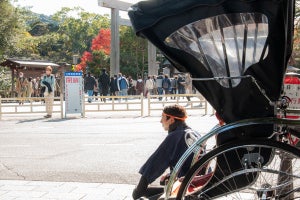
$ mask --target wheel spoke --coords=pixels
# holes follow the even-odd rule
[[[183,181],[176,200],[201,199],[247,199],[293,199],[300,195],[300,163],[299,159],[300,153],[298,149],[282,143],[269,140],[267,145],[265,141],[241,141],[224,145],[210,151],[195,163]],[[211,170],[213,175],[205,181],[194,181],[200,179],[207,176]]]

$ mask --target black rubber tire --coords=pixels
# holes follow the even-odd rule
[[[245,147],[261,148],[268,148],[273,151],[275,149],[285,152],[298,159],[300,155],[300,150],[294,147],[284,143],[270,140],[262,140],[257,139],[253,140],[243,140],[235,141],[225,144],[214,149],[209,152],[202,157],[194,164],[186,175],[181,185],[177,195],[176,200],[189,199],[206,199],[206,198],[197,198],[190,196],[184,197],[184,193],[186,192],[187,187],[192,179],[200,170],[204,166],[213,159],[220,155],[224,154],[232,149],[236,149],[241,148],[245,149]],[[272,157],[274,152],[268,152],[266,150],[265,155],[269,154],[269,160],[264,161],[263,165],[267,165],[273,158]],[[253,181],[257,181],[256,180],[252,173]],[[242,187],[243,190],[248,185]],[[298,174],[300,176],[300,169]],[[195,192],[199,194],[199,191]],[[207,182],[209,182],[213,179],[209,179],[211,180]],[[206,186],[202,187],[205,188]],[[257,173],[259,172],[254,172]],[[207,198],[208,199],[212,198]]]

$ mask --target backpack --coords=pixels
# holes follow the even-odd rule
[[[168,81],[169,80],[165,79],[164,78],[163,83],[162,85],[164,89],[168,89],[169,87]]]
[[[137,81],[136,88],[138,90],[142,90],[143,88],[143,82],[139,81]]]
[[[128,85],[126,79],[123,77],[122,77],[119,83],[120,85],[119,84],[120,88],[121,89],[127,89],[128,87]]]
[[[41,89],[40,93],[42,94],[45,93],[46,87],[47,86],[42,86]],[[51,82],[53,80],[53,76],[51,76]],[[45,75],[43,78],[43,81],[46,77]],[[42,81],[42,80],[41,79],[41,81]]]

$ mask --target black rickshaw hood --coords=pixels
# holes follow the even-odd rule
[[[134,29],[137,35],[147,38],[160,49],[169,61],[178,69],[183,72],[189,72],[193,78],[217,78],[219,74],[218,69],[222,68],[220,61],[213,58],[214,54],[205,54],[206,48],[201,47],[200,43],[215,43],[216,39],[201,40],[201,37],[217,33],[222,36],[218,44],[210,45],[224,50],[215,50],[224,53],[224,72],[228,73],[223,77],[249,77],[240,79],[240,81],[226,80],[222,79],[209,81],[193,81],[193,85],[208,101],[227,123],[241,119],[274,116],[274,106],[269,102],[278,100],[281,93],[284,74],[292,49],[292,45],[294,10],[294,0],[288,0],[166,0],[150,0],[140,2],[132,6],[128,12]],[[232,73],[228,60],[233,59],[238,56],[227,56],[228,46],[226,39],[234,41],[238,53],[242,64],[239,64],[240,74]],[[245,61],[249,39],[245,42],[247,35],[255,47],[262,55],[254,59],[250,64]],[[242,26],[250,29],[232,37],[224,37],[224,33],[228,27],[235,32]],[[185,42],[190,42],[190,35],[198,39],[188,44],[192,47],[198,45],[200,50],[184,50],[183,44],[177,44],[178,41]],[[265,36],[262,47],[257,47],[261,36]],[[248,36],[252,26],[254,36]],[[193,34],[188,32],[195,29],[200,29]],[[258,35],[266,31],[267,35]],[[244,36],[244,40],[240,41],[240,36]],[[245,45],[239,49],[238,45]],[[199,44],[190,45],[195,42]],[[212,24],[207,26],[208,22]],[[256,81],[250,78],[254,77]]]

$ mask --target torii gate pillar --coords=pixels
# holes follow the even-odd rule
[[[110,74],[111,76],[116,75],[120,72],[120,46],[119,27],[119,9],[115,8],[111,8],[111,43],[110,62]]]
[[[130,3],[118,0],[98,0],[98,5],[102,7],[110,8],[111,10],[111,44],[110,65],[110,75],[112,76],[119,73],[120,71],[120,45],[119,28],[120,22],[119,11],[127,11],[128,9],[132,4]],[[148,74],[151,75],[157,75],[158,73],[158,69],[156,61],[156,48],[153,44],[148,41]],[[124,25],[128,25],[130,23],[124,22]]]

